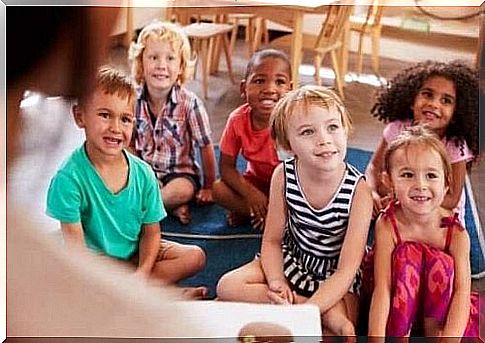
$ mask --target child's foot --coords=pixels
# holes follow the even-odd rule
[[[200,286],[202,287],[187,287],[182,289],[182,292],[183,296],[189,299],[194,300],[202,300],[207,298],[208,293],[208,289],[206,287]]]
[[[250,218],[246,216],[241,215],[234,211],[229,211],[227,214],[227,222],[230,227],[235,227],[248,223]]]
[[[181,224],[189,224],[191,220],[191,216],[188,205],[186,204],[184,204],[174,209],[171,213],[173,216],[177,217]]]

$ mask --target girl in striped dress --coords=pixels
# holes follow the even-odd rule
[[[277,145],[292,156],[276,168],[272,178],[268,211],[262,245],[261,256],[248,264],[223,276],[218,285],[218,297],[222,300],[260,302],[283,304],[314,304],[318,306],[322,315],[322,324],[326,333],[344,336],[355,335],[358,307],[358,298],[361,282],[360,264],[363,257],[372,210],[372,199],[370,190],[362,176],[354,167],[345,162],[348,134],[351,128],[351,119],[337,95],[327,88],[309,85],[287,93],[279,102],[273,111],[270,120],[271,134]]]

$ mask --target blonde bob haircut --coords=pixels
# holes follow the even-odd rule
[[[390,143],[384,154],[384,171],[386,171],[388,175],[391,175],[392,163],[392,157],[396,151],[402,149],[407,150],[411,146],[421,146],[425,147],[429,150],[433,150],[438,153],[442,161],[445,180],[445,185],[449,186],[452,180],[452,169],[448,154],[443,144],[435,133],[433,132],[424,125],[414,125],[402,131],[394,141]]]
[[[181,72],[178,80],[181,85],[187,80],[187,67],[191,54],[191,50],[189,40],[179,25],[169,22],[154,21],[144,27],[138,35],[137,42],[131,44],[129,52],[129,59],[131,62],[131,74],[137,84],[140,85],[144,82],[143,71],[143,53],[146,47],[147,42],[149,38],[153,38],[163,41],[168,41],[171,45],[175,53],[179,54],[181,61],[180,68]]]
[[[352,127],[352,120],[342,101],[336,93],[327,87],[312,85],[306,85],[285,94],[276,105],[271,114],[269,124],[272,139],[282,148],[286,150],[291,150],[290,144],[287,135],[288,127],[287,123],[290,116],[294,115],[296,106],[303,105],[303,108],[307,108],[312,105],[324,108],[330,111],[335,110],[340,112],[342,124],[347,134],[351,133]]]

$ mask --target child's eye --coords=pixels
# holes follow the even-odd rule
[[[402,172],[400,175],[400,177],[407,178],[411,178],[413,177],[413,173],[409,172]]]
[[[427,177],[430,179],[435,179],[439,177],[438,174],[430,172],[430,173],[427,174]]]
[[[305,129],[301,131],[300,134],[300,135],[305,136],[311,135],[315,132],[314,131],[313,129]]]
[[[333,124],[329,125],[327,129],[329,132],[333,132],[337,131],[340,127],[336,124]]]
[[[168,58],[166,58],[170,61],[172,61],[176,59],[176,57],[174,56],[168,56]]]
[[[256,84],[262,84],[264,83],[264,79],[260,78],[257,78],[252,81]]]
[[[285,85],[287,84],[287,80],[285,79],[278,79],[277,81],[276,79],[276,84],[279,85]]]
[[[453,99],[448,97],[445,97],[441,99],[441,103],[445,105],[450,105],[454,104],[454,100]]]
[[[99,112],[98,115],[99,116],[105,119],[109,118],[109,113],[107,112]]]
[[[122,122],[122,123],[127,124],[129,124],[133,122],[133,118],[130,116],[124,116],[121,118]]]

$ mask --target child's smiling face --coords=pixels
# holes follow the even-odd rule
[[[428,214],[440,207],[448,189],[446,185],[443,161],[439,153],[435,150],[423,144],[412,144],[397,149],[392,155],[390,161],[390,183],[395,193],[395,195],[403,207],[412,213],[418,215]]]
[[[129,97],[121,98],[117,93],[111,94],[105,93],[102,89],[97,89],[84,105],[76,107],[74,110],[75,119],[77,125],[85,130],[86,140],[86,144],[90,157],[97,156],[121,156],[122,149],[129,146],[132,134],[134,122],[133,103]]]
[[[241,84],[241,93],[252,109],[252,115],[261,119],[268,120],[271,112],[282,95],[291,90],[290,73],[289,66],[287,62],[280,58],[274,57],[266,57],[255,63],[246,80],[243,80]]]
[[[338,110],[333,106],[327,109],[322,106],[313,104],[307,105],[300,103],[293,108],[294,114],[288,117],[288,139],[291,149],[291,153],[298,157],[299,161],[307,166],[316,170],[331,171],[337,170],[343,162],[346,154],[347,142],[347,132],[342,122],[342,116]]]
[[[411,108],[414,114],[414,120],[422,124],[426,124],[441,137],[444,136],[447,127],[452,119],[456,104],[456,91],[454,82],[446,78],[439,76],[432,76],[425,81],[415,97],[414,102]]]
[[[181,55],[174,50],[172,45],[168,40],[164,40],[153,37],[149,37],[146,42],[145,51],[144,49],[142,58],[143,72],[143,76],[148,88],[149,92],[159,91],[163,92],[168,90],[175,84],[181,73]]]

